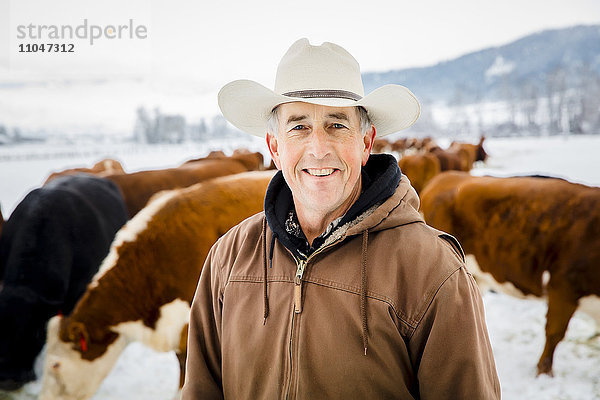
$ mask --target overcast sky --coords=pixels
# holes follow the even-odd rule
[[[273,84],[277,63],[292,42],[306,36],[315,45],[327,40],[342,45],[357,58],[363,71],[382,70],[429,65],[490,46],[501,45],[539,30],[579,24],[600,23],[600,0],[507,0],[495,1],[469,0],[435,1],[431,0],[407,1],[372,0],[359,2],[314,0],[219,1],[151,0],[109,1],[73,0],[11,0],[11,49],[16,49],[15,26],[19,24],[80,24],[85,17],[92,24],[102,25],[126,23],[130,19],[149,28],[146,40],[100,41],[92,47],[83,42],[74,57],[45,57],[42,63],[37,57],[13,59],[11,72],[32,68],[51,73],[101,73],[122,65],[127,71],[203,82],[209,86],[218,86],[231,80],[241,78],[253,79],[269,86]],[[75,68],[82,61],[80,71]]]
[[[493,2],[478,0],[416,0],[411,2],[400,0],[335,1],[319,0],[228,0],[52,0],[0,0],[0,124],[36,131],[129,133],[134,125],[136,107],[159,108],[164,112],[182,114],[190,121],[219,114],[215,93],[227,82],[237,79],[253,79],[272,89],[278,62],[291,44],[299,38],[306,37],[314,44],[330,41],[345,47],[360,62],[362,71],[377,71],[430,65],[488,47],[502,45],[540,30],[583,24],[600,24],[600,0],[500,0]],[[103,29],[124,25],[141,26],[147,31],[144,38],[128,38],[129,28],[121,39],[99,38],[91,45],[88,38],[50,39],[48,26],[79,28],[85,22]],[[73,53],[18,53],[19,45],[48,43],[74,44]],[[45,38],[18,38],[19,25],[37,27],[46,26]]]
[[[185,2],[174,1],[167,6],[155,5],[153,14],[156,27],[170,26],[169,38],[161,33],[157,40],[160,46],[183,35],[189,38],[190,49],[198,52],[198,57],[189,59],[198,64],[197,73],[207,72],[227,81],[241,77],[272,83],[277,64],[291,43],[301,37],[308,37],[314,45],[327,40],[342,45],[357,58],[363,70],[381,70],[428,65],[490,46],[501,45],[525,35],[542,29],[569,26],[577,23],[600,23],[600,0],[500,0],[496,1],[468,0],[438,1],[429,0],[403,1],[370,0],[361,2],[316,0],[296,1],[260,1],[223,2],[213,6],[199,6],[192,13]],[[172,51],[177,59],[186,59],[186,48],[176,48]],[[161,68],[168,68],[168,57],[158,57]],[[162,18],[168,14],[168,21]]]

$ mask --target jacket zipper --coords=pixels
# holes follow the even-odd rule
[[[297,335],[294,334],[295,329],[298,324],[297,318],[300,318],[300,314],[302,310],[301,298],[302,296],[302,279],[308,260],[298,260],[295,256],[291,255],[297,264],[297,269],[294,281],[294,305],[291,318],[291,329],[289,343],[290,369],[289,381],[285,399],[289,399],[296,396],[292,395],[291,397],[291,389],[296,383],[295,365],[294,364],[298,357],[294,357],[294,349],[297,349],[297,345],[295,345],[294,340]]]
[[[294,309],[296,314],[302,313],[302,278],[308,263],[315,256],[321,253],[327,249],[332,247],[343,239],[342,237],[326,246],[320,248],[314,252],[305,260],[299,260],[290,252],[295,261],[297,265],[297,269],[294,281],[295,285],[294,290]]]
[[[289,357],[290,363],[289,376],[286,394],[285,398],[289,400],[290,394],[290,389],[292,385],[292,382],[294,374],[294,366],[293,361],[294,363],[293,351],[294,345],[293,345],[295,322],[295,310],[292,311],[290,338],[289,339]]]
[[[294,333],[297,328],[298,322],[296,319],[299,318],[302,311],[302,279],[308,263],[313,257],[336,244],[341,240],[339,240],[319,249],[313,253],[305,260],[299,260],[290,252],[297,265],[297,269],[294,281],[294,308],[292,313],[291,328],[289,344],[290,366],[290,377],[286,395],[286,399],[295,398],[295,394],[291,395],[296,390],[292,391],[292,387],[295,387],[297,382],[297,372],[295,372],[295,361],[298,357],[294,357],[294,350],[297,350],[298,345],[294,343],[295,337]]]
[[[302,313],[302,279],[305,269],[308,260],[301,260],[298,264],[295,278],[294,297],[294,309],[296,314]]]

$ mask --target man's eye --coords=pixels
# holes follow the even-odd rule
[[[333,125],[332,123],[332,127],[336,129],[342,129],[347,128],[343,125],[338,123],[334,123]]]
[[[305,129],[305,126],[303,125],[299,125],[295,126],[291,129],[294,130],[300,130]]]

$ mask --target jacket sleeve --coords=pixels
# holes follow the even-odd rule
[[[465,268],[461,267],[451,274],[440,287],[412,337],[411,342],[417,363],[418,390],[422,399],[500,399],[501,393],[493,355],[486,327],[484,311],[481,295],[472,276],[468,274]]]
[[[192,304],[190,318],[187,349],[186,374],[181,399],[187,400],[198,399],[223,399],[221,367],[221,324],[222,298],[224,282],[221,278],[221,269],[216,256],[216,250],[219,241],[211,249],[204,264]]]

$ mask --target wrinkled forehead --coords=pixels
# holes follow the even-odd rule
[[[301,102],[290,102],[281,104],[275,108],[280,122],[284,124],[293,122],[304,121],[331,120],[338,120],[350,122],[359,122],[359,107],[337,107]]]

